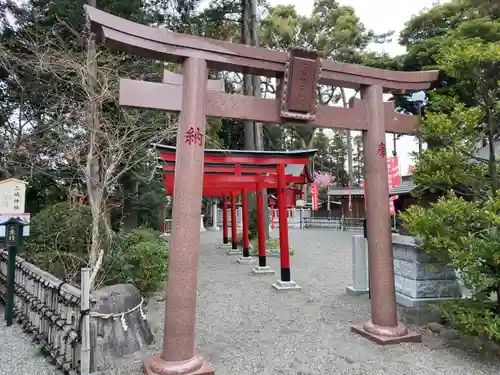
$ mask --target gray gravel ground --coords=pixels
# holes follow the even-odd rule
[[[41,354],[40,350],[32,343],[31,337],[23,332],[19,325],[15,324],[9,328],[5,324],[3,309],[3,304],[0,314],[0,375],[60,375],[56,368],[49,363]]]
[[[218,375],[315,375],[319,374],[372,375],[473,375],[500,374],[500,362],[453,347],[430,333],[423,331],[423,344],[406,344],[384,347],[378,346],[349,331],[351,322],[368,319],[370,309],[367,297],[347,297],[344,290],[351,280],[351,233],[342,233],[325,230],[290,230],[290,239],[296,255],[292,256],[292,278],[304,288],[302,292],[277,293],[270,288],[276,277],[269,276],[249,276],[248,273],[253,266],[235,264],[236,257],[227,255],[219,247],[221,232],[207,232],[202,234],[198,306],[198,348],[212,363]],[[104,375],[140,374],[141,359],[146,353],[138,354],[115,361]],[[148,313],[157,340],[148,353],[160,351],[164,302],[152,301],[148,308]],[[269,259],[269,264],[275,271],[279,271],[279,259]]]

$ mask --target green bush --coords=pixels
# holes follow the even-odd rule
[[[67,202],[62,202],[46,207],[33,217],[30,224],[30,234],[25,243],[25,248],[27,253],[34,252],[55,251],[77,253],[84,253],[88,252],[91,240],[91,233],[92,215],[89,207],[82,205],[74,205]]]
[[[266,242],[266,250],[275,249],[280,249],[280,243],[279,238],[268,238]],[[252,241],[251,239],[251,244],[252,248],[250,252],[252,256],[254,256],[258,255],[258,239],[253,239]],[[294,255],[294,251],[291,245],[289,245],[289,252],[290,256]]]
[[[500,342],[500,316],[496,312],[496,305],[491,301],[480,301],[468,299],[445,301],[444,303],[432,306],[441,316],[446,322],[456,327],[461,331],[474,336],[485,335],[489,338],[494,341]]]
[[[168,264],[168,243],[159,238],[159,233],[153,231],[148,229],[141,228],[128,233],[121,233],[116,236],[105,258],[103,268],[102,283],[106,285],[121,283],[130,283],[136,286],[144,297],[147,297],[158,290],[167,278]]]
[[[437,260],[446,262],[449,266],[461,271],[460,275],[465,287],[472,292],[472,298],[468,300],[460,300],[442,304],[436,307],[442,317],[466,333],[478,335],[483,333],[494,340],[500,340],[500,251],[498,245],[500,241],[500,231],[497,226],[500,221],[500,198],[491,198],[483,202],[477,201],[468,201],[450,193],[447,196],[440,198],[438,202],[426,208],[413,206],[402,215],[406,225],[412,235],[416,236],[422,248]],[[493,302],[496,297],[497,303]]]
[[[91,242],[92,217],[89,205],[75,205],[65,202],[49,206],[32,218],[30,225],[31,233],[25,243],[23,255],[35,265],[59,278],[78,285],[80,281],[80,270],[88,264],[89,251]],[[135,285],[145,297],[156,291],[167,278],[167,253],[168,243],[159,238],[159,233],[145,228],[141,228],[128,233],[121,232],[115,233],[107,242],[109,246],[105,252],[102,266],[96,281],[96,288],[117,283],[130,283]]]
[[[257,211],[254,209],[249,211],[249,215],[248,218],[249,220],[248,225],[249,239],[253,239],[257,238],[257,227],[258,229],[257,222]]]
[[[30,224],[30,236],[25,240],[24,250],[21,254],[31,263],[61,279],[67,279],[75,283],[79,282],[79,270],[86,265],[91,241],[91,230],[92,216],[89,206],[74,205],[67,202],[63,202],[46,207],[33,217]]]

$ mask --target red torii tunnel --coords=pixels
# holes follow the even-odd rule
[[[272,273],[266,262],[266,250],[265,209],[262,191],[267,188],[276,188],[277,194],[279,221],[281,283],[293,283],[291,279],[288,234],[288,222],[286,204],[286,190],[289,185],[302,185],[312,182],[309,166],[312,158],[317,150],[281,151],[224,150],[204,149],[203,196],[222,197],[223,225],[223,247],[229,246],[227,203],[227,196],[231,202],[231,246],[233,251],[238,249],[237,236],[236,197],[241,194],[242,200],[243,225],[242,242],[242,256],[239,260],[240,263],[249,263],[251,259],[249,251],[248,214],[248,201],[247,194],[255,192],[257,196],[257,232],[259,264],[254,273]],[[155,144],[155,147],[163,164],[163,178],[167,195],[173,195],[176,163],[176,147]]]

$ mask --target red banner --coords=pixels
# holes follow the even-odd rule
[[[389,189],[391,189],[401,184],[401,177],[399,169],[399,163],[398,158],[397,156],[387,157],[388,182],[389,184]]]
[[[318,185],[316,184],[311,184],[312,203],[313,210],[316,211],[318,210]]]
[[[387,162],[388,180],[389,190],[401,184],[401,174],[400,176],[398,157],[396,156],[392,156],[387,158]],[[391,215],[395,215],[396,213],[394,205],[394,201],[399,197],[396,195],[389,198],[389,206]],[[366,198],[366,188],[364,180],[363,182],[363,193]],[[366,199],[364,199],[365,209],[366,211]]]

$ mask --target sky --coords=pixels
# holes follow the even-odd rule
[[[421,10],[428,9],[439,2],[436,0],[338,0],[341,5],[348,5],[353,7],[357,15],[366,28],[372,30],[377,33],[384,33],[390,31],[395,31],[394,35],[391,42],[383,45],[373,45],[369,47],[373,51],[389,53],[387,54],[394,56],[405,53],[405,48],[399,45],[397,41],[400,31],[404,28],[404,24],[414,15],[418,15]],[[408,167],[413,164],[410,153],[418,149],[417,143],[415,137],[403,136],[397,142],[396,148],[400,163],[400,170],[403,175],[407,175]],[[307,16],[311,14],[314,0],[267,0],[271,5],[290,4],[295,5],[298,13]],[[386,143],[388,152],[392,152],[393,148],[393,136],[388,134]],[[447,2],[447,0],[440,0],[441,4]]]

